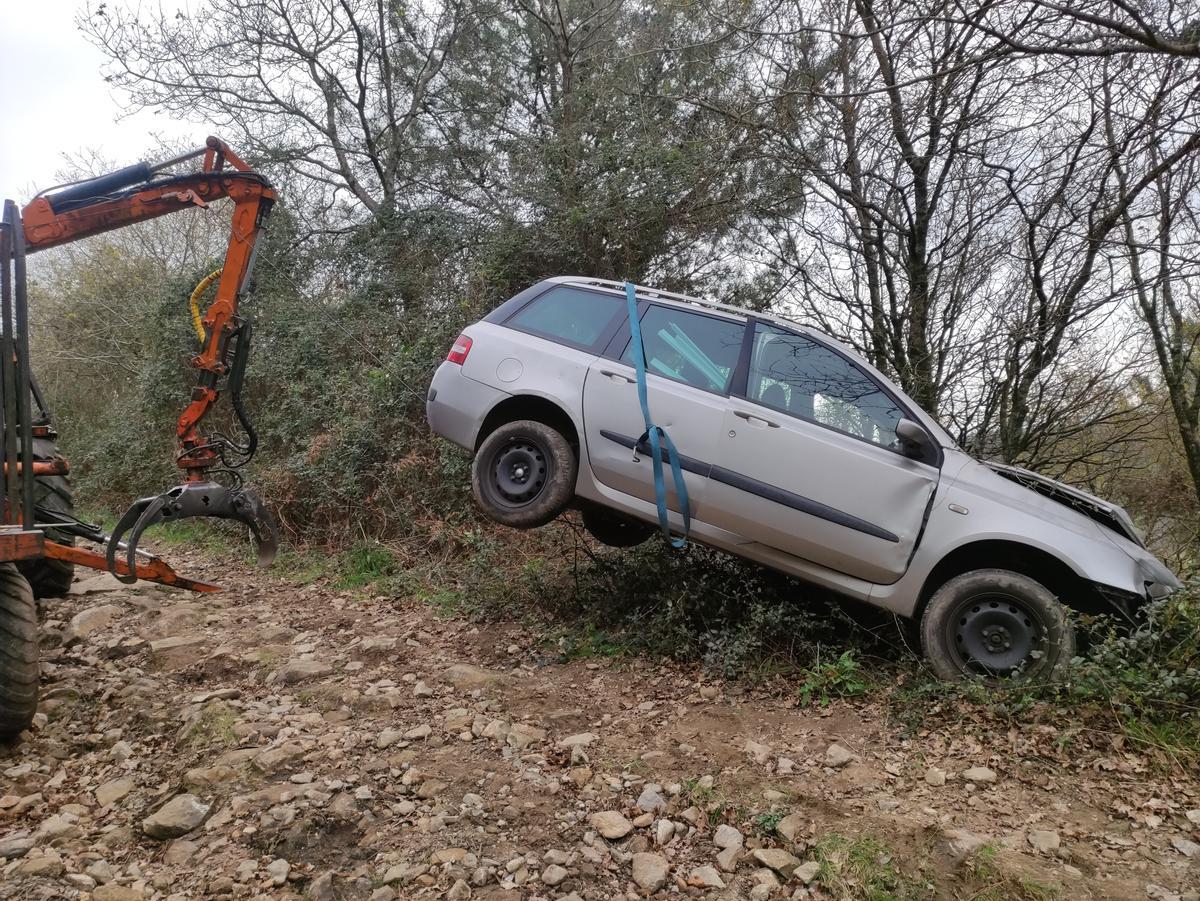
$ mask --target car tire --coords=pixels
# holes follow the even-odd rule
[[[655,526],[596,507],[586,507],[582,512],[582,521],[585,528],[593,538],[605,545],[617,548],[627,548],[639,545],[648,540],[656,531]]]
[[[576,453],[567,438],[551,426],[533,420],[518,420],[501,425],[482,442],[472,462],[472,489],[476,501],[488,516],[497,522],[515,528],[526,529],[538,527],[552,521],[567,507],[573,498],[578,465]]]
[[[1045,682],[1060,677],[1075,654],[1075,636],[1065,608],[1048,588],[1027,575],[1000,569],[970,571],[949,580],[934,592],[923,613],[920,631],[923,652],[936,675],[948,681],[971,679],[997,684],[1013,682]]]
[[[39,687],[39,650],[36,605],[30,585],[12,562],[0,563],[0,740],[10,740],[30,726],[36,711]]]

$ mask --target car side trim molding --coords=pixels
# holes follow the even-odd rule
[[[709,477],[713,480],[813,516],[892,543],[899,543],[899,537],[888,530],[848,513],[820,502],[718,466],[712,466]]]
[[[640,454],[650,456],[651,450],[648,441],[643,441],[603,429],[600,432],[601,436],[608,440],[633,450]],[[711,464],[680,454],[679,459],[681,469],[704,477],[710,477]],[[660,459],[664,462],[669,464],[670,460],[668,450],[664,446],[660,448]]]
[[[890,531],[846,512],[809,498],[719,466],[714,465],[680,454],[680,465],[683,470],[702,476],[801,512],[892,543],[899,543],[900,538]],[[602,437],[642,454],[648,455],[651,451],[648,443],[625,435],[602,429],[600,433]],[[660,455],[664,462],[669,462],[669,456],[665,448],[660,448]]]

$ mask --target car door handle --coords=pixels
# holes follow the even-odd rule
[[[736,410],[734,412],[736,416],[745,420],[749,423],[761,426],[767,426],[773,428],[781,427],[779,423],[769,420],[746,411]]]
[[[613,380],[628,383],[634,383],[635,379],[625,374],[619,372],[608,370],[601,370],[601,374]]]

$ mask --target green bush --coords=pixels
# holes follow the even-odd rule
[[[816,589],[730,555],[693,544],[681,551],[669,548],[655,538],[638,548],[624,553],[599,552],[575,570],[572,589],[557,611],[560,616],[598,628],[627,648],[673,659],[701,662],[709,671],[726,675],[769,672],[810,665],[824,656],[841,653],[848,647],[864,653],[886,652],[886,647],[838,602]]]
[[[866,692],[870,686],[868,679],[861,666],[855,657],[853,649],[845,650],[831,662],[823,665],[819,662],[802,674],[803,678],[799,690],[799,697],[802,704],[806,706],[815,702],[826,707],[833,699],[857,696]]]
[[[1095,627],[1087,656],[1073,662],[1069,680],[1055,690],[1061,698],[1078,703],[1093,703],[1113,713],[1131,738],[1169,752],[1200,753],[1200,587],[1194,586],[1145,607],[1136,630],[1125,633],[1110,622]]]

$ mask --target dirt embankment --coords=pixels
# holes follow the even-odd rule
[[[203,598],[152,587],[127,588],[102,575],[77,584],[73,597],[46,605],[43,707],[37,732],[0,755],[0,894],[4,898],[174,899],[208,897],[412,898],[636,898],[656,895],[704,898],[1200,898],[1200,778],[1156,769],[1127,747],[1072,749],[1067,726],[967,733],[907,732],[875,702],[836,702],[814,712],[781,697],[645,661],[547,662],[546,650],[519,627],[439,619],[427,605],[291,585],[286,579],[195,558],[187,569],[238,587]]]

